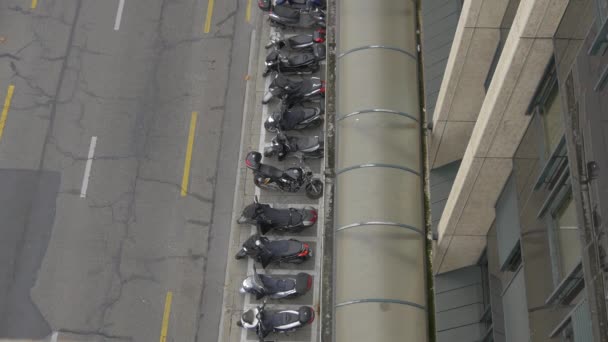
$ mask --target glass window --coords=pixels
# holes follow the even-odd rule
[[[554,215],[554,227],[556,231],[556,237],[558,245],[559,263],[560,268],[559,273],[561,279],[571,272],[581,259],[581,251],[579,237],[578,225],[575,206],[571,196],[568,197],[557,210]]]
[[[518,205],[517,192],[514,176],[510,176],[506,183],[500,196],[496,203],[496,212],[495,221],[498,245],[498,253],[501,270],[508,269],[514,271],[518,268],[517,261],[521,259],[518,248],[521,231],[520,225]]]
[[[544,135],[545,158],[548,158],[558,145],[564,133],[563,117],[561,103],[558,93],[558,87],[554,86],[549,96],[547,101],[543,107],[542,120]]]

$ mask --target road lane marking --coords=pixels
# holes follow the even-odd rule
[[[248,22],[249,24],[251,17],[251,4],[252,0],[247,0],[246,15],[246,22]]]
[[[7,118],[11,103],[14,91],[14,85],[10,84],[12,85],[9,85],[5,99],[4,105],[0,117],[0,140],[2,139],[3,133],[6,123]]]
[[[38,0],[32,0],[31,3],[30,9],[35,9],[37,8]]]
[[[207,9],[206,18],[204,26],[204,33],[210,33],[212,14],[213,14],[214,0],[208,0],[208,5]]]
[[[119,2],[116,17],[115,19],[114,30],[119,30],[121,22],[122,16],[123,11],[124,7],[125,0],[119,0]]]
[[[92,163],[97,142],[97,137],[94,135],[91,139],[88,155],[82,184],[80,196],[81,198],[85,198],[87,193],[88,186],[90,175]]]
[[[189,179],[191,164],[191,160],[193,148],[196,127],[198,112],[192,112],[191,117],[188,140],[187,143],[187,148],[184,165],[183,175],[181,189],[181,196],[183,197],[187,195],[188,189]]]
[[[166,295],[164,310],[160,337],[160,342],[166,342],[168,329],[168,325],[169,321],[171,308],[173,293],[169,290]]]

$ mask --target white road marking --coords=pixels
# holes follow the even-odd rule
[[[81,189],[80,197],[85,199],[86,195],[90,176],[91,168],[97,141],[97,137],[93,136],[91,139],[88,155],[86,164],[85,169],[83,181]]]
[[[125,0],[119,0],[119,2],[116,17],[115,19],[114,30],[119,30],[121,22],[122,15],[124,7]]]

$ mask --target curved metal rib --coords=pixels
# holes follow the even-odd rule
[[[368,222],[363,222],[355,223],[343,226],[336,229],[336,232],[352,228],[369,225],[378,225],[393,226],[408,229],[416,232],[424,236],[424,232],[422,230],[411,225],[392,222],[378,221],[366,221]]]
[[[350,53],[369,49],[386,49],[395,51],[400,52],[408,56],[414,60],[415,61],[417,61],[417,57],[416,54],[414,54],[403,49],[396,47],[381,45],[366,45],[368,46],[363,46],[351,49],[344,52],[338,55],[337,58],[341,58]]]
[[[355,115],[370,113],[375,113],[379,112],[382,113],[386,113],[404,116],[417,122],[419,122],[418,118],[408,113],[393,110],[385,109],[367,109],[363,110],[357,111],[343,115],[341,115],[337,117],[337,121],[339,121]]]
[[[366,163],[368,164],[363,164],[347,167],[336,171],[336,175],[342,174],[342,173],[354,170],[356,169],[373,167],[384,168],[392,168],[401,170],[420,176],[419,172],[410,168],[394,164],[374,163]]]
[[[364,303],[387,303],[404,305],[414,307],[425,311],[427,310],[426,306],[415,303],[408,301],[393,299],[370,298],[364,299],[353,300],[336,304],[335,306],[336,308],[349,305]]]

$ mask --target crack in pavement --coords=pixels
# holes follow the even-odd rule
[[[127,336],[123,336],[107,334],[99,331],[74,330],[66,329],[60,329],[59,332],[62,333],[78,335],[85,336],[89,336],[93,337],[98,336],[107,339],[122,341],[134,341],[133,337]]]
[[[48,124],[38,164],[38,173],[42,172],[49,162],[47,158],[56,152],[67,166],[87,160],[86,156],[61,146],[55,128],[57,113],[63,109],[60,105],[71,103],[80,107],[71,119],[80,130],[84,132],[83,120],[88,106],[83,102],[88,97],[99,103],[110,101],[131,101],[139,105],[140,110],[136,110],[135,123],[133,130],[134,141],[134,152],[123,155],[98,155],[92,159],[100,161],[135,160],[135,173],[125,191],[110,201],[98,203],[91,197],[88,206],[95,209],[108,210],[111,215],[111,224],[118,226],[116,233],[120,237],[105,242],[114,245],[109,252],[109,278],[107,288],[102,286],[103,300],[97,309],[87,315],[86,322],[91,321],[97,329],[73,330],[52,327],[61,332],[119,340],[132,341],[134,337],[115,335],[108,332],[112,327],[112,311],[123,298],[124,287],[136,281],[160,283],[152,265],[172,260],[185,260],[193,262],[203,262],[202,268],[205,275],[209,247],[202,253],[195,253],[190,249],[186,255],[171,255],[153,258],[132,258],[126,252],[129,243],[135,240],[131,229],[137,222],[137,189],[147,181],[168,185],[175,189],[181,189],[181,185],[174,181],[143,177],[147,162],[151,160],[148,155],[155,125],[161,115],[157,108],[150,107],[167,101],[157,101],[153,104],[143,101],[147,98],[159,99],[164,53],[186,44],[192,45],[202,42],[203,38],[196,37],[170,41],[165,34],[172,28],[167,25],[166,8],[172,1],[162,0],[153,48],[158,52],[151,64],[153,73],[150,77],[145,95],[130,97],[106,97],[95,93],[88,82],[83,60],[86,55],[97,56],[111,56],[101,51],[91,49],[88,45],[87,32],[81,28],[87,25],[79,22],[84,1],[77,0],[71,23],[64,16],[56,17],[44,15],[32,16],[37,18],[57,21],[70,27],[64,53],[53,53],[60,56],[50,56],[50,47],[45,45],[43,35],[35,31],[33,40],[18,50],[16,54],[2,54],[0,58],[8,58],[15,77],[24,81],[34,94],[46,100],[20,109],[43,108],[49,108]],[[40,87],[36,79],[23,73],[23,65],[13,63],[22,59],[18,54],[34,44],[38,44],[42,51],[41,61],[62,62],[54,92]],[[212,206],[213,211],[218,170],[216,168],[212,189],[214,198],[207,198],[200,194],[189,192],[188,196]],[[124,270],[127,257],[129,262],[142,262],[143,269],[138,268],[136,273]],[[212,222],[188,219],[188,223],[204,227],[212,226]],[[167,100],[178,101],[195,95],[186,93]],[[231,42],[227,66],[231,69],[233,46]],[[73,195],[79,194],[78,189],[60,192],[60,194]],[[14,7],[15,12],[31,15],[19,7]],[[235,10],[223,22],[235,17]],[[222,103],[226,102],[227,86]],[[208,236],[207,243],[212,242],[212,237]],[[204,291],[204,286],[201,292],[201,304]],[[218,149],[217,162],[221,155]],[[224,105],[213,108],[224,109]],[[198,336],[198,321],[196,332]]]

